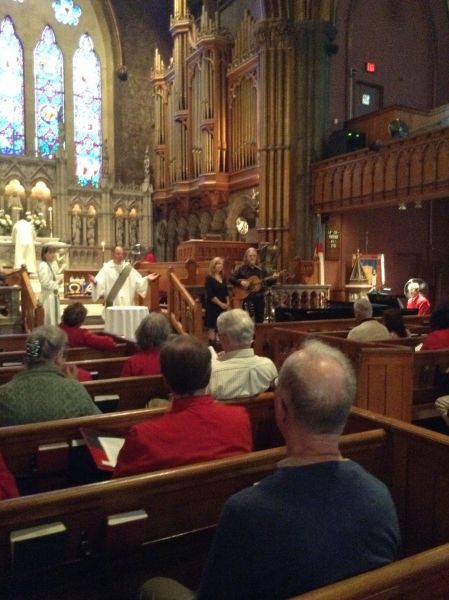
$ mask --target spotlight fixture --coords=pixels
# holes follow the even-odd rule
[[[402,210],[403,211],[407,210],[407,206],[406,206],[405,202],[401,202],[398,207],[398,210]]]
[[[421,209],[423,208],[421,200],[416,200],[415,203],[415,208],[417,209]]]

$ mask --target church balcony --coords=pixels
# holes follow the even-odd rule
[[[368,148],[358,151],[336,156],[312,165],[312,201],[315,212],[320,213],[342,212],[357,209],[398,205],[402,203],[423,201],[449,196],[449,127],[434,130],[381,144],[374,149]]]

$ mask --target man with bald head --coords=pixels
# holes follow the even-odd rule
[[[355,376],[349,360],[338,350],[313,339],[288,357],[281,368],[275,395],[275,409],[276,421],[286,443],[288,457],[279,463],[277,471],[257,484],[230,497],[223,510],[198,592],[195,596],[178,583],[158,578],[149,581],[142,590],[141,599],[179,598],[202,600],[286,599],[343,579],[383,566],[397,559],[400,551],[400,536],[396,511],[387,487],[353,461],[344,459],[339,450],[339,439],[345,426],[356,392]],[[170,590],[170,596],[164,596],[165,590]]]
[[[144,298],[147,292],[148,281],[155,279],[158,275],[152,274],[142,277],[129,263],[124,260],[124,249],[120,245],[114,248],[112,260],[105,263],[102,268],[95,277],[91,276],[89,277],[94,287],[92,298],[95,303],[103,295],[106,308],[113,306],[129,306],[135,304],[135,297],[137,293]]]

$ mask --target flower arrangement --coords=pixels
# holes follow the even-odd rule
[[[40,212],[38,213],[30,213],[29,210],[26,214],[26,218],[33,226],[36,232],[40,232],[42,230],[46,228],[46,221],[43,215],[44,214]]]
[[[0,233],[4,235],[10,234],[11,232],[13,223],[12,222],[11,216],[3,211],[5,210],[0,210]]]

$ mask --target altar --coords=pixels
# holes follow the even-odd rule
[[[105,331],[128,340],[135,341],[135,331],[145,317],[149,314],[147,306],[113,306],[106,308],[104,317],[105,321]]]

